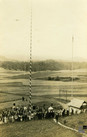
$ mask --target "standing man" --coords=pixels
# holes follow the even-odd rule
[[[58,124],[59,114],[60,113],[57,113],[56,116],[56,121]]]

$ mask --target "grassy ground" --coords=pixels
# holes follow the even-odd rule
[[[45,120],[43,121],[36,121],[17,123],[11,124],[0,125],[0,137],[80,137],[80,135],[68,130],[61,127],[53,123],[52,121]],[[22,102],[21,99],[23,95],[26,99],[28,99],[27,94],[28,96],[29,88],[29,80],[24,77],[27,76],[28,73],[21,71],[16,71],[0,69],[0,110],[6,108],[11,107],[14,102],[16,103],[16,105],[26,104],[29,102]],[[66,89],[68,95],[71,94],[71,89],[72,83],[70,82],[55,81],[35,80],[37,77],[50,76],[71,76],[71,71],[61,71],[55,72],[48,71],[44,72],[39,72],[33,73],[32,88],[32,102],[35,104],[41,105],[45,104],[49,106],[52,103],[56,106],[60,105],[59,104],[59,99],[54,97],[59,97],[59,89]],[[80,81],[75,81],[73,85],[73,91],[77,98],[83,99],[87,101],[87,97],[85,96],[82,97],[81,95],[87,95],[87,71],[75,71],[74,74],[75,76],[79,76],[80,77]],[[67,121],[66,125],[68,125],[77,129],[78,129],[79,124],[78,124],[80,120],[83,120],[83,123],[86,124],[87,114],[80,114],[82,115],[70,116],[59,120],[63,123],[65,119]],[[62,98],[66,100],[65,92],[62,91]],[[67,98],[69,100],[71,99],[69,95]]]
[[[32,86],[32,95],[33,97],[32,102],[36,103],[44,100],[49,100],[49,96],[50,98],[50,104],[52,100],[52,99],[56,97],[59,97],[59,89],[61,89],[64,90],[60,93],[63,95],[60,97],[66,100],[66,91],[64,91],[65,90],[67,90],[67,100],[71,99],[70,97],[71,93],[71,89],[72,83],[70,82],[54,81],[36,80],[35,79],[39,77],[50,76],[71,76],[71,71],[67,71],[63,70],[65,71],[49,71],[43,72],[45,71],[39,72],[35,72],[31,75],[33,75]],[[19,103],[22,103],[18,101],[20,100],[22,96],[24,96],[27,98],[27,97],[29,90],[29,80],[23,77],[28,75],[28,72],[18,71],[9,70],[5,70],[1,68],[0,71],[0,103],[1,101],[0,109],[7,107],[9,105],[11,106],[14,102],[15,101]],[[76,97],[82,99],[87,100],[87,81],[87,70],[80,70],[78,71],[74,71],[74,75],[77,76],[81,77],[81,80],[76,82],[76,81],[74,82],[73,87],[73,92],[75,96]],[[83,80],[82,82],[82,79],[85,79],[85,81]],[[16,80],[15,78],[16,76]],[[10,102],[12,103],[9,103]]]
[[[83,126],[87,126],[87,112],[83,113],[82,113],[78,115],[79,114],[77,114],[70,116],[62,118],[59,119],[59,120],[63,125],[65,120],[66,122],[66,124],[65,125],[76,129],[79,130],[79,128],[82,128],[85,133],[87,133],[87,129],[85,129],[84,131]]]
[[[54,123],[53,120],[39,120],[37,121],[22,122],[20,123],[21,122],[17,123],[13,123],[2,125],[0,125],[0,137],[80,137],[82,136],[78,133],[76,133],[74,132],[63,128]]]

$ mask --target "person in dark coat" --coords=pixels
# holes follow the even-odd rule
[[[58,112],[56,115],[56,122],[58,122],[59,116]]]
[[[62,113],[63,118],[65,115],[65,108]]]
[[[74,112],[74,111],[73,108],[71,113],[73,116]]]
[[[69,110],[67,110],[67,116],[69,116]]]

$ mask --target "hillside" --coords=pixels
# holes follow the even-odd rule
[[[58,61],[50,60],[47,60],[43,61],[35,61],[37,62],[33,61],[32,64],[32,71],[44,71],[49,70],[53,71],[56,70],[54,71],[61,70],[71,70],[72,68],[72,62],[68,62]],[[4,61],[6,62],[2,62],[1,67],[5,68],[6,69],[13,70],[11,69],[16,70],[29,71],[30,67],[29,68],[30,64],[29,62],[25,62],[13,61]],[[87,66],[87,62],[74,62],[73,65],[74,66],[73,69],[84,69],[85,68],[86,70]]]

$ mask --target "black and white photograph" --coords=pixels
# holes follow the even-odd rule
[[[0,0],[0,137],[87,137],[87,0]]]

